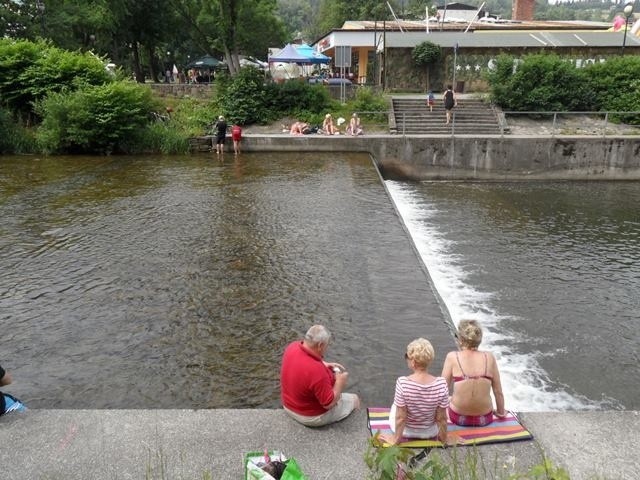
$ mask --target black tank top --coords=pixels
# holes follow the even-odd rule
[[[455,102],[454,101],[454,95],[452,90],[446,90],[444,94],[444,100],[445,108],[449,109],[453,108]]]

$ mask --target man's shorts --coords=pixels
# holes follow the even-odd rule
[[[296,413],[284,407],[284,409],[293,419],[306,426],[311,427],[319,427],[340,421],[347,417],[356,407],[358,403],[358,398],[356,394],[346,393],[342,393],[339,401],[332,409],[320,415],[314,416],[304,416]]]

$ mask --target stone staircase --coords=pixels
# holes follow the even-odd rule
[[[461,134],[478,135],[501,134],[499,119],[491,105],[478,99],[458,97],[458,105],[453,110],[453,125],[445,125],[446,115],[441,95],[437,95],[432,113],[426,103],[426,95],[419,97],[392,97],[392,104],[393,113],[390,123],[390,133],[417,135],[434,135]]]

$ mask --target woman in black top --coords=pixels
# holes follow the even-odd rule
[[[457,101],[453,90],[451,85],[448,85],[443,97],[444,105],[446,112],[446,124],[449,124],[451,121],[451,112],[453,108],[457,105]]]

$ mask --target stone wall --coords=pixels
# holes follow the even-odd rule
[[[554,137],[550,136],[493,136],[485,137],[463,136],[433,136],[367,135],[359,137],[310,135],[298,137],[286,135],[247,135],[243,140],[243,152],[280,151],[365,152],[372,155],[385,178],[420,180],[634,180],[640,180],[640,136],[595,137],[573,136]]]
[[[494,60],[501,54],[508,54],[518,58],[531,54],[551,51],[543,47],[537,48],[514,48],[492,49],[478,48],[459,48],[456,63],[456,83],[465,85],[456,90],[460,92],[483,92],[488,91],[488,85],[484,78]],[[387,50],[385,67],[387,72],[385,76],[387,90],[394,91],[425,92],[427,83],[426,68],[416,66],[412,58],[412,48],[395,48]],[[598,63],[612,57],[618,57],[620,53],[619,47],[611,48],[585,48],[572,47],[552,50],[557,54],[579,67],[594,63]],[[430,89],[437,93],[445,90],[446,85],[452,82],[454,66],[454,55],[452,49],[442,49],[442,59],[430,68]]]
[[[197,84],[175,83],[168,84],[162,83],[157,83],[155,84],[149,84],[150,88],[154,91],[154,93],[161,97],[174,97],[181,98],[185,97],[206,98],[211,98],[213,94],[213,84]]]

